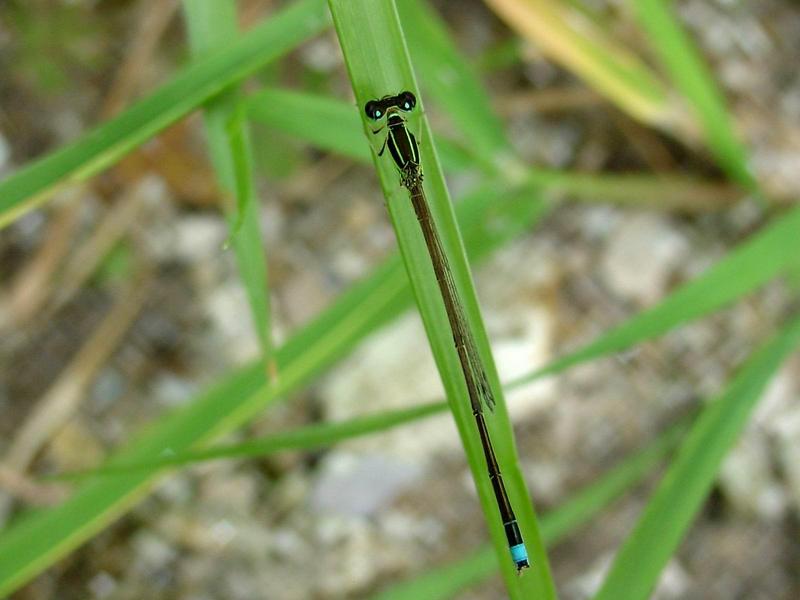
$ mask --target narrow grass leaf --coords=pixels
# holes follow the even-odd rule
[[[593,518],[614,501],[651,473],[678,442],[686,429],[686,423],[679,423],[655,439],[643,450],[633,454],[594,483],[585,487],[558,507],[544,514],[540,520],[543,538],[548,547],[553,546]],[[496,573],[499,567],[493,547],[487,545],[462,560],[428,571],[410,581],[401,583],[374,596],[373,600],[414,600],[418,598],[429,600],[443,600],[454,597],[458,592],[484,581]]]
[[[743,193],[737,186],[709,181],[687,176],[672,174],[628,173],[586,173],[566,170],[530,169],[527,178],[529,182],[549,190],[564,192],[572,199],[584,202],[607,202],[635,208],[642,208],[684,213],[704,213],[728,208],[741,198]]]
[[[713,77],[694,45],[679,23],[666,0],[635,0],[632,4],[640,22],[646,31],[648,42],[654,47],[674,82],[688,101],[704,131],[707,142],[712,152],[730,176],[751,191],[757,191],[757,183],[748,165],[746,150],[734,130],[733,123],[725,105],[724,97],[716,85]]]
[[[364,336],[390,321],[410,304],[411,296],[401,262],[396,255],[374,271],[370,277],[356,285],[310,324],[294,334],[275,354],[281,376],[277,383],[268,386],[261,361],[238,371],[187,403],[187,407],[156,421],[115,456],[113,463],[138,463],[160,456],[166,451],[180,452],[202,445],[240,426],[267,407],[285,397],[348,353]],[[0,597],[9,594],[118,518],[149,492],[158,480],[157,474],[149,472],[106,477],[89,481],[78,489],[67,501],[56,507],[39,510],[16,521],[0,535]],[[508,193],[495,183],[487,182],[458,204],[459,216],[472,225],[466,238],[478,259],[507,238],[494,225],[508,225],[508,232],[521,231],[543,212],[529,209],[534,203]],[[510,222],[499,221],[491,216],[505,206],[517,216]],[[531,195],[530,189],[519,194]]]
[[[371,157],[369,146],[364,137],[358,110],[354,104],[315,94],[280,88],[263,88],[247,97],[247,110],[250,118],[263,124],[289,134],[325,150],[362,162],[368,162]]]
[[[659,336],[680,325],[714,311],[742,296],[753,291],[779,275],[786,272],[798,264],[799,258],[789,250],[800,236],[800,207],[795,207],[771,223],[733,251],[699,277],[684,285],[651,309],[641,312],[582,348],[556,360],[531,374],[518,379],[512,385],[516,386],[542,376],[557,373],[577,364],[624,350],[644,340]]]
[[[742,192],[734,187],[685,176],[638,173],[584,173],[575,171],[520,167],[519,177],[530,184],[555,192],[563,192],[578,200],[589,202],[608,202],[626,205],[686,212],[700,212],[718,210],[728,206],[740,198]],[[357,107],[341,100],[279,88],[267,88],[253,94],[247,98],[247,115],[259,122],[299,138],[322,149],[363,162],[371,160],[369,145],[363,136]],[[445,138],[434,135],[436,147],[446,171],[453,172],[475,167],[475,160],[460,146]],[[514,177],[509,164],[499,170],[495,164],[488,171],[511,183]]]
[[[228,210],[229,216],[230,236],[234,237],[240,232],[246,219],[245,215],[253,205],[258,206],[258,200],[254,194],[252,159],[252,152],[244,105],[238,95],[234,95],[235,103],[227,113],[226,133],[228,140],[228,149],[233,169],[234,196],[236,201],[235,210]],[[258,225],[258,210],[255,210],[251,221]],[[263,246],[259,246],[259,249],[263,255]]]
[[[224,49],[212,53],[182,70],[168,83],[118,116],[86,133],[74,142],[22,168],[0,183],[0,227],[6,225],[51,196],[59,187],[73,182],[84,181],[110,165],[154,135],[198,107],[212,97],[321,31],[328,23],[324,0],[298,0],[257,27],[241,36]]]
[[[502,123],[492,109],[489,98],[477,76],[467,61],[460,53],[440,17],[433,11],[425,0],[397,0],[397,7],[412,59],[426,94],[434,99],[453,122],[466,140],[466,146],[475,158],[496,172],[504,169],[508,162],[514,160],[514,150],[507,138]]]
[[[536,45],[552,59],[580,77],[630,115],[653,126],[668,128],[676,124],[676,109],[669,100],[666,87],[650,69],[632,53],[615,42],[584,13],[558,0],[486,0],[487,4],[513,29]]]
[[[340,422],[320,423],[235,444],[217,445],[193,451],[174,453],[169,452],[160,457],[140,463],[118,463],[89,470],[64,473],[48,478],[57,479],[67,479],[84,478],[89,476],[123,474],[139,471],[154,471],[162,468],[183,466],[212,460],[262,457],[279,452],[290,450],[310,450],[333,445],[338,442],[373,433],[379,432],[448,410],[446,401],[423,404],[400,410],[388,411]]]
[[[532,506],[519,468],[511,429],[478,307],[467,262],[436,152],[406,48],[406,43],[392,0],[330,0],[329,4],[358,106],[362,107],[370,100],[410,89],[418,98],[418,109],[410,114],[408,124],[419,140],[428,203],[450,263],[455,283],[460,292],[469,326],[473,331],[497,401],[497,409],[486,418],[510,499],[513,505],[530,554],[532,570],[518,577],[512,562],[507,556],[508,550],[491,483],[487,476],[481,443],[467,399],[464,379],[453,342],[451,331],[426,245],[406,190],[400,187],[396,170],[389,156],[382,160],[377,156],[382,139],[377,139],[364,115],[362,129],[373,145],[376,165],[398,242],[437,366],[461,437],[496,550],[503,558],[503,574],[511,598],[531,597],[554,598],[555,592]]]
[[[365,163],[371,160],[370,146],[364,137],[358,107],[340,100],[313,94],[278,88],[266,88],[249,96],[246,105],[249,116],[260,123],[297,137],[323,149]],[[474,159],[461,147],[449,140],[437,136],[436,143],[443,162],[450,171],[461,171],[474,166]]]
[[[620,598],[631,600],[646,600],[657,583],[659,575],[695,517],[712,486],[724,457],[745,427],[754,407],[778,367],[800,345],[800,317],[795,317],[771,340],[750,358],[722,395],[705,408],[690,431],[632,533],[623,544],[597,596],[596,600],[616,600]]]
[[[205,130],[211,158],[223,196],[222,203],[229,229],[229,238],[234,249],[239,271],[247,293],[253,322],[264,360],[270,365],[272,350],[267,270],[264,247],[260,229],[259,211],[260,205],[254,194],[251,145],[248,137],[247,124],[238,86],[235,84],[207,102],[203,111]],[[236,6],[233,0],[184,0],[183,4],[192,52],[197,60],[233,43],[239,37]]]

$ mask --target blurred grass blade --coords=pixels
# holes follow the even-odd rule
[[[513,29],[532,42],[553,60],[585,80],[591,86],[633,117],[656,127],[669,128],[677,124],[675,108],[670,102],[666,87],[636,55],[616,43],[584,14],[567,3],[556,0],[486,0],[487,4]]]
[[[152,471],[167,467],[183,466],[211,460],[261,457],[287,450],[311,450],[332,445],[338,442],[356,437],[379,432],[423,418],[446,411],[448,405],[443,401],[423,404],[400,410],[386,411],[339,422],[314,424],[293,430],[235,444],[216,445],[198,450],[176,453],[169,453],[157,458],[137,463],[117,463],[89,470],[59,474],[52,478],[59,479],[81,478],[89,476],[122,474],[140,471]]]
[[[394,164],[389,158],[377,160],[379,144],[364,116],[362,130],[374,146],[375,162],[396,236],[428,338],[461,438],[496,551],[504,557],[502,571],[511,598],[537,597],[543,600],[556,596],[532,505],[517,462],[512,432],[478,306],[461,240],[427,120],[408,55],[404,37],[393,0],[330,0],[329,4],[358,106],[363,106],[372,99],[410,89],[418,98],[418,108],[409,115],[408,124],[417,137],[424,172],[427,201],[440,234],[443,248],[449,259],[454,281],[462,300],[468,325],[473,332],[497,402],[496,410],[486,418],[509,497],[514,507],[530,556],[532,570],[519,577],[508,555],[507,542],[486,467],[481,444],[466,394],[465,383],[437,282],[417,218],[405,189],[400,187]]]
[[[427,96],[433,97],[445,113],[454,123],[467,142],[466,146],[478,160],[497,174],[510,161],[514,159],[514,150],[506,136],[503,124],[491,108],[490,100],[477,76],[468,63],[460,54],[442,21],[425,0],[397,0],[397,7],[412,59]]]
[[[566,192],[571,199],[587,202],[608,202],[636,208],[656,209],[669,212],[698,213],[721,210],[731,206],[742,197],[742,191],[735,186],[723,183],[717,183],[692,177],[675,174],[627,173],[585,173],[573,171],[541,169],[530,169],[527,180],[549,190]]]
[[[674,82],[688,101],[704,131],[707,143],[719,162],[732,178],[751,191],[757,191],[757,184],[749,167],[745,148],[734,131],[732,120],[726,109],[724,97],[715,84],[712,74],[706,67],[699,53],[679,23],[665,0],[637,0],[632,3],[640,22],[646,31],[648,41],[656,50]]]
[[[118,454],[109,464],[136,463],[151,460],[167,451],[179,452],[205,444],[243,424],[266,407],[286,396],[346,354],[364,336],[390,321],[409,305],[411,298],[400,258],[395,256],[373,272],[371,277],[354,286],[314,321],[294,335],[274,353],[282,376],[272,387],[266,384],[262,362],[238,371],[190,401],[185,408],[159,419]],[[67,501],[56,507],[37,511],[15,522],[0,535],[0,598],[8,594],[51,565],[122,515],[148,492],[158,479],[154,473],[136,473],[93,480],[80,487]],[[481,257],[515,233],[524,230],[543,213],[542,203],[531,202],[529,188],[510,193],[495,182],[487,182],[458,204],[459,217],[468,225],[464,235],[477,257]],[[508,215],[508,220],[497,220],[496,214]]]
[[[800,345],[800,317],[795,317],[783,330],[752,356],[720,397],[710,403],[702,412],[681,446],[678,453],[649,502],[636,526],[619,551],[600,591],[596,596],[597,600],[646,600],[655,586],[661,571],[677,547],[711,488],[723,459],[744,428],[755,405],[778,367]]]
[[[718,210],[728,206],[740,197],[741,192],[734,187],[679,175],[584,173],[572,171],[521,167],[527,169],[522,176],[525,181],[551,191],[568,193],[577,199],[592,202],[610,202],[628,205],[689,212]],[[363,162],[371,160],[368,144],[363,135],[357,108],[345,102],[322,96],[278,88],[267,88],[253,94],[247,98],[247,114],[256,121],[299,138],[322,149]],[[446,171],[458,171],[475,166],[474,159],[467,156],[466,151],[444,138],[434,135],[436,147]],[[500,175],[512,180],[512,172],[501,168]]]
[[[224,172],[233,172],[233,181],[227,182],[233,185],[233,193],[225,192],[225,196],[231,196],[235,198],[235,207],[229,202],[225,202],[228,206],[226,212],[228,217],[230,236],[234,237],[241,232],[249,209],[255,205],[256,210],[251,211],[252,215],[248,220],[257,225],[260,211],[257,210],[259,200],[255,197],[253,180],[252,151],[244,104],[238,94],[234,94],[232,106],[226,107],[226,114],[225,131],[228,143],[228,154],[233,168]],[[263,242],[258,248],[263,255]],[[203,113],[210,113],[210,106],[205,109]],[[264,281],[266,285],[266,271]]]
[[[643,450],[633,454],[594,483],[587,486],[558,507],[544,514],[541,520],[542,536],[548,547],[553,546],[597,515],[613,501],[629,490],[651,472],[677,443],[685,431],[687,423],[680,423],[659,436]],[[482,582],[497,572],[499,567],[494,549],[488,545],[464,559],[429,571],[408,582],[401,583],[376,595],[372,600],[415,600],[422,597],[428,600],[443,600],[451,598],[464,589]]]
[[[260,228],[258,199],[254,196],[251,147],[238,85],[234,85],[207,102],[203,114],[210,155],[223,196],[222,202],[229,229],[229,236],[236,256],[239,272],[246,290],[262,355],[267,364],[271,364],[272,347],[266,258]],[[235,3],[231,0],[184,0],[183,4],[192,52],[197,60],[232,44],[239,36]]]
[[[518,379],[512,385],[516,386],[541,376],[560,372],[574,365],[626,349],[644,340],[661,335],[682,324],[707,314],[752,291],[798,264],[800,260],[796,254],[789,251],[800,237],[800,207],[795,207],[738,247],[699,277],[682,286],[654,307],[638,314],[621,325],[602,335],[598,339],[574,352],[556,360],[531,374]]]
[[[276,88],[266,88],[248,96],[246,105],[249,117],[259,122],[306,141],[322,149],[363,162],[369,161],[371,157],[369,146],[364,137],[357,106],[327,97],[292,90]]]
[[[131,150],[232,84],[237,82],[322,30],[328,23],[324,0],[299,0],[222,49],[185,68],[171,81],[118,116],[83,135],[76,141],[22,168],[0,183],[0,227],[6,225],[51,196],[59,186],[87,179],[115,162]]]
[[[246,103],[248,115],[253,119],[272,128],[297,137],[323,149],[362,162],[371,161],[369,145],[364,136],[357,106],[332,98],[279,88],[267,88],[249,96]],[[460,171],[474,166],[474,160],[466,151],[450,141],[437,136],[436,141],[443,163],[452,171]]]

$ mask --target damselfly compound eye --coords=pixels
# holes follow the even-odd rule
[[[368,101],[365,106],[365,113],[367,117],[373,120],[380,119],[384,114],[382,109],[379,103],[374,100]]]
[[[409,111],[415,107],[416,103],[416,99],[413,93],[409,91],[405,91],[398,95],[398,105],[402,110]]]

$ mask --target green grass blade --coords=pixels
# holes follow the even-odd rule
[[[665,0],[638,0],[632,2],[639,20],[646,31],[648,40],[655,48],[674,82],[688,101],[704,131],[708,145],[719,162],[732,178],[752,191],[757,191],[757,183],[748,165],[746,149],[734,131],[732,120],[726,108],[724,97],[715,84],[712,74],[706,67],[699,53],[679,23]]]
[[[609,202],[634,206],[643,206],[672,210],[715,210],[729,205],[740,196],[739,190],[695,178],[676,175],[584,173],[562,170],[528,168],[522,177],[530,183],[548,190],[566,193],[577,199],[589,202]],[[357,107],[336,99],[279,88],[267,88],[253,94],[247,100],[248,115],[256,121],[299,138],[322,149],[363,162],[371,160],[369,146],[362,133]],[[446,171],[458,171],[474,167],[475,159],[466,155],[466,151],[441,136],[434,136],[436,147]],[[511,171],[506,168],[498,172],[502,177],[513,179]],[[498,170],[495,164],[488,172],[494,173]]]
[[[252,152],[238,86],[234,85],[209,101],[204,107],[204,123],[211,158],[223,196],[223,207],[229,227],[229,235],[237,260],[240,276],[245,286],[256,332],[265,362],[271,360],[272,349],[267,271],[264,247],[260,232],[259,203],[254,193],[252,169]],[[197,59],[232,44],[239,36],[235,3],[231,0],[184,0],[184,10],[193,56]]]
[[[349,103],[328,97],[293,90],[278,88],[265,88],[247,97],[247,110],[251,119],[305,141],[325,150],[366,163],[371,157],[369,146],[364,137],[357,107]]]
[[[584,13],[559,0],[486,0],[488,5],[513,29],[536,44],[548,56],[575,74],[630,115],[642,121],[658,127],[672,126],[676,123],[675,108],[669,100],[668,90],[661,80],[634,54],[614,41]]]
[[[466,395],[464,382],[438,286],[420,229],[406,190],[399,186],[397,174],[391,159],[379,160],[375,145],[375,161],[396,235],[439,372],[461,437],[496,550],[503,558],[503,574],[511,597],[555,598],[555,592],[533,510],[519,467],[508,417],[480,315],[468,266],[428,124],[424,115],[423,104],[410,64],[405,41],[393,2],[389,0],[330,0],[329,4],[358,105],[362,107],[369,100],[409,89],[417,95],[419,106],[408,122],[419,140],[428,200],[463,301],[467,318],[474,333],[498,403],[495,412],[486,417],[509,496],[514,507],[531,557],[532,570],[518,577],[510,559],[491,484],[488,479],[481,445]],[[375,137],[365,119],[362,129],[372,144]]]
[[[681,287],[654,307],[638,314],[621,325],[600,336],[597,340],[564,357],[559,358],[542,368],[513,382],[515,386],[545,375],[557,373],[577,364],[626,349],[644,340],[659,336],[680,325],[714,311],[759,287],[798,264],[798,257],[789,250],[800,236],[800,207],[796,207],[777,219],[733,251],[702,275]]]
[[[551,547],[596,516],[612,502],[638,483],[656,467],[677,443],[685,431],[687,424],[681,423],[662,434],[641,451],[633,454],[594,483],[587,486],[560,506],[544,514],[541,520],[542,535],[546,544]],[[413,580],[396,585],[375,596],[373,600],[414,600],[418,598],[429,600],[443,600],[451,598],[461,590],[484,581],[496,573],[499,567],[493,547],[487,545],[466,558],[459,561],[427,572]]]
[[[527,180],[546,189],[567,193],[571,199],[587,202],[607,202],[632,207],[691,213],[718,210],[729,207],[743,195],[736,186],[716,183],[688,176],[668,174],[632,173],[585,173],[565,170],[529,169]]]
[[[48,479],[71,479],[102,475],[124,474],[139,471],[153,471],[166,467],[178,467],[211,460],[263,457],[278,452],[290,450],[311,450],[329,446],[341,441],[386,430],[401,425],[447,410],[447,404],[443,401],[427,403],[400,410],[387,411],[339,422],[315,424],[235,444],[216,445],[198,450],[175,453],[168,453],[164,456],[138,463],[116,463],[90,470],[69,472],[48,477]]]
[[[363,134],[358,108],[340,100],[291,90],[276,88],[267,88],[249,96],[246,103],[248,115],[253,119],[272,128],[297,137],[328,151],[365,163],[371,160],[369,145]],[[436,143],[443,162],[451,171],[464,170],[474,165],[474,161],[462,148],[447,140],[437,136]]]
[[[690,431],[632,533],[621,547],[601,589],[595,598],[599,600],[616,600],[620,598],[631,600],[645,600],[655,586],[661,571],[677,547],[711,488],[724,457],[746,425],[754,407],[778,367],[800,345],[800,317],[795,317],[782,331],[750,358],[722,395],[705,408]]]
[[[397,7],[412,59],[426,94],[434,98],[467,141],[467,146],[473,155],[495,172],[501,172],[508,162],[514,160],[514,150],[506,136],[503,124],[493,111],[488,97],[476,74],[459,52],[442,21],[424,0],[397,0]]]
[[[187,407],[159,420],[115,456],[118,463],[137,463],[152,459],[167,450],[179,452],[204,444],[232,430],[313,378],[349,351],[365,336],[398,315],[411,301],[407,280],[399,257],[393,257],[373,272],[371,277],[355,286],[309,325],[297,332],[274,354],[282,375],[276,385],[267,386],[262,362],[258,362],[229,376],[222,382],[192,400]],[[158,479],[153,473],[138,473],[101,478],[81,486],[70,499],[58,506],[38,511],[6,528],[0,537],[0,598],[8,594],[68,553],[112,522],[148,493]],[[530,201],[531,190],[520,190],[517,195],[508,193],[495,183],[487,182],[458,204],[459,217],[468,225],[464,235],[478,259],[516,231],[520,231],[542,214],[542,204]],[[510,216],[508,223],[493,218],[497,211]],[[506,226],[504,231],[497,231],[498,222]]]
[[[51,196],[62,185],[85,180],[117,161],[128,152],[229,86],[237,82],[322,30],[329,23],[323,0],[298,0],[222,50],[186,67],[171,81],[118,116],[83,135],[76,141],[22,168],[0,183],[0,227],[6,225]]]

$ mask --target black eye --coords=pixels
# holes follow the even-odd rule
[[[382,109],[377,101],[373,100],[367,102],[364,109],[366,114],[368,118],[375,120],[379,119],[383,114]]]
[[[416,104],[416,99],[413,93],[409,91],[404,91],[399,96],[399,105],[403,110],[408,111],[412,110]]]

